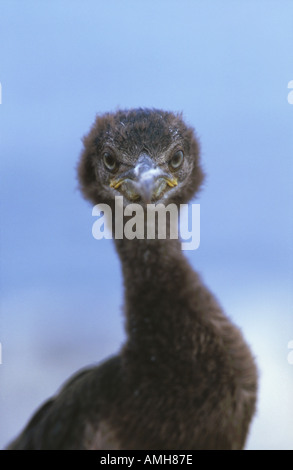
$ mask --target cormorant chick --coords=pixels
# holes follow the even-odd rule
[[[127,338],[119,354],[107,360],[99,366],[82,371],[65,384],[59,393],[41,407],[18,438],[10,445],[9,449],[144,449],[149,450],[240,449],[244,447],[250,423],[255,411],[257,384],[257,374],[253,357],[240,332],[223,313],[217,302],[183,255],[179,239],[128,239],[124,237],[114,240],[122,265],[125,293],[124,303]],[[141,205],[145,212],[147,203],[186,204],[201,186],[203,175],[199,161],[199,147],[193,129],[184,123],[180,114],[151,109],[135,109],[99,115],[85,140],[78,170],[80,187],[85,197],[95,204],[106,203],[115,211],[114,197],[123,195],[124,205],[135,202]],[[113,214],[113,232],[116,227]]]

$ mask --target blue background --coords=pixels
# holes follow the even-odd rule
[[[288,342],[293,339],[292,168],[293,132],[293,106],[288,103],[288,82],[293,79],[292,38],[292,1],[136,0],[79,1],[55,0],[49,2],[2,0],[0,7],[0,81],[2,85],[2,103],[0,107],[1,195],[1,304],[0,341],[2,345],[2,364],[0,368],[0,446],[4,446],[17,433],[40,403],[57,390],[67,377],[83,366],[99,361],[118,350],[124,339],[122,308],[122,283],[119,263],[111,240],[96,241],[92,236],[91,206],[83,200],[77,188],[76,167],[81,148],[81,138],[89,129],[97,113],[116,109],[143,106],[182,111],[187,122],[195,128],[201,142],[203,165],[208,177],[198,200],[201,205],[201,243],[198,250],[186,253],[233,321],[241,327],[256,356],[260,371],[260,388],[258,408],[247,443],[247,449],[293,449],[293,367],[288,360]]]

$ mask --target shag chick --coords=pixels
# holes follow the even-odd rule
[[[44,404],[36,413],[21,434],[8,448],[13,449],[97,449],[158,450],[243,449],[255,409],[257,390],[257,373],[254,359],[241,333],[224,314],[217,301],[183,255],[180,240],[169,237],[170,227],[167,221],[167,238],[128,238],[124,235],[113,239],[122,265],[125,295],[124,304],[126,340],[120,352],[98,366],[81,371],[65,384],[59,393]],[[200,187],[204,176],[200,166],[199,145],[193,129],[184,123],[181,115],[154,109],[132,109],[98,116],[85,140],[78,168],[78,177],[83,196],[95,204],[108,204],[113,212],[112,228],[114,236],[118,228],[115,218],[115,196],[123,197],[124,208],[131,203],[139,204],[145,213],[148,204],[187,204]]]

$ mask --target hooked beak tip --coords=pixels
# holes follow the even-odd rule
[[[138,193],[141,197],[144,202],[146,203],[150,203],[152,199],[155,184],[155,180],[154,178],[144,179],[146,178],[142,178],[137,182],[135,182],[135,187]]]

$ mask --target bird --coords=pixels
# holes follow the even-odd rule
[[[200,143],[194,128],[186,123],[182,113],[144,107],[117,110],[98,114],[88,133],[84,137],[77,168],[79,187],[84,198],[92,204],[106,204],[111,208],[113,241],[121,266],[123,278],[124,314],[126,338],[118,353],[76,373],[49,399],[37,410],[22,432],[7,447],[12,450],[244,450],[256,408],[258,384],[258,370],[255,358],[241,331],[224,312],[218,300],[198,274],[182,251],[180,239],[169,236],[162,238],[114,236],[119,227],[115,215],[115,200],[123,197],[123,208],[136,203],[145,215],[148,205],[189,204],[202,188],[205,176],[201,161]],[[109,296],[114,286],[109,281]]]

